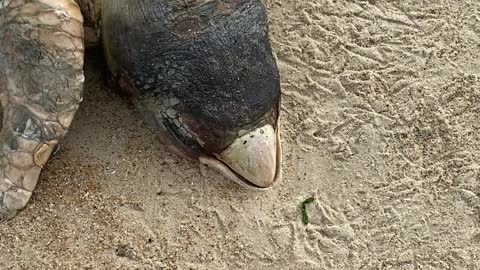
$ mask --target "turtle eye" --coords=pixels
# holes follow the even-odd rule
[[[176,139],[178,143],[180,143],[182,147],[186,149],[189,153],[194,155],[194,156],[202,154],[205,152],[204,148],[199,144],[195,138],[195,135],[191,133],[189,129],[180,121],[178,119],[174,119],[165,117],[162,122],[168,134]]]

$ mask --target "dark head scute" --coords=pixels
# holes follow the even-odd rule
[[[184,67],[172,83],[176,96],[183,100],[192,113],[200,115],[205,119],[227,129],[242,127],[264,115],[278,102],[279,94],[279,80],[277,70],[271,52],[265,23],[266,19],[255,9],[251,8],[231,16],[228,20],[216,22],[215,26],[202,33],[196,40],[183,44],[176,50],[171,51],[167,57],[176,59],[176,63]],[[175,86],[181,81],[185,83],[179,87]]]

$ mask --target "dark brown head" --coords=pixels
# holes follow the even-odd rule
[[[131,89],[138,98],[137,103],[154,129],[166,135],[175,151],[216,168],[231,178],[251,187],[264,188],[272,186],[280,177],[280,148],[278,122],[280,97],[280,79],[269,41],[266,12],[260,0],[198,1],[167,1],[151,0],[142,2],[122,0],[104,0],[120,6],[103,14],[104,45],[110,68],[114,74],[121,74],[129,79]]]

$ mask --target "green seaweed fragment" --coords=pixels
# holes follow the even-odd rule
[[[307,212],[307,205],[313,203],[314,201],[314,197],[311,197],[307,199],[302,203],[302,221],[304,225],[307,225],[309,222],[309,218]]]

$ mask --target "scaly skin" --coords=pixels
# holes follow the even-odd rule
[[[0,97],[3,113],[3,121],[0,137],[0,220],[13,217],[17,211],[23,209],[28,202],[37,183],[41,170],[47,161],[54,148],[65,135],[82,99],[84,77],[83,72],[84,45],[83,40],[83,18],[77,4],[72,0],[0,0]]]

